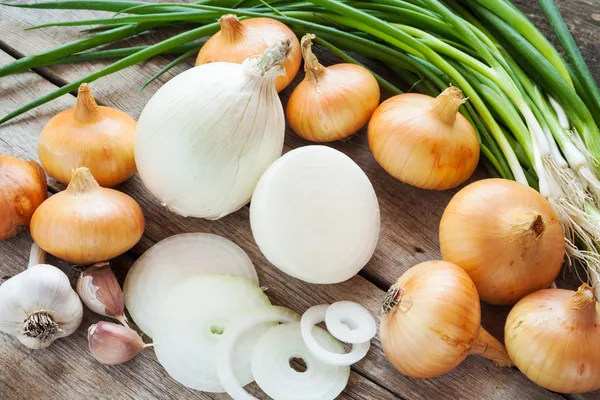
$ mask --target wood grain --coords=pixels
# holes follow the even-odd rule
[[[373,159],[367,148],[365,134],[359,134],[350,141],[334,145],[354,159],[362,167],[372,180],[381,203],[382,217],[382,235],[376,254],[362,274],[381,287],[386,287],[412,265],[425,260],[439,257],[437,231],[440,215],[454,192],[426,192],[404,185],[385,174]],[[176,233],[191,231],[213,232],[232,239],[247,251],[257,266],[262,283],[270,288],[267,292],[274,302],[301,312],[311,305],[343,299],[357,299],[375,314],[384,292],[360,276],[340,285],[314,286],[287,277],[268,264],[256,247],[250,233],[247,208],[220,221],[212,222],[181,218],[167,212],[146,191],[136,177],[119,188],[139,200],[146,213],[148,226],[144,239],[126,256],[122,257],[115,263],[122,275],[132,260],[157,241]],[[452,373],[434,380],[413,380],[396,373],[382,355],[380,342],[376,341],[367,359],[357,365],[346,393],[348,398],[463,398],[468,399],[559,398],[535,386],[515,370],[498,370],[486,361],[475,357],[470,358]],[[199,396],[198,392],[191,392],[173,382],[156,363],[151,351],[132,362],[114,370],[90,362],[85,343],[85,329],[81,328],[74,337],[65,340],[65,348],[75,348],[71,355],[76,367],[67,374],[61,375],[62,385],[54,394],[81,398],[81,392],[70,387],[78,384],[98,398],[129,398],[132,392],[140,398],[161,398],[177,396],[183,398],[217,398]],[[51,48],[78,36],[76,29],[55,28],[43,31],[21,32],[24,27],[50,21],[88,18],[91,14],[84,12],[44,12],[1,8],[0,13],[0,44],[15,54],[25,55]],[[117,107],[137,117],[153,92],[168,79],[189,66],[182,65],[153,84],[140,95],[135,94],[145,79],[158,71],[166,61],[160,57],[143,65],[133,67],[94,83],[92,87],[101,103]],[[43,124],[57,111],[73,104],[74,98],[65,97],[0,128],[0,151],[23,157],[36,158],[36,141]],[[21,74],[17,77],[0,79],[0,113],[4,114],[21,104],[51,90],[52,85],[33,74]],[[7,390],[7,398],[37,398],[44,386],[37,382],[50,382],[55,377],[39,365],[37,358],[32,362],[30,373],[18,376],[0,376],[7,387],[0,386],[0,396]],[[104,66],[106,62],[48,69],[43,73],[59,84],[77,79]],[[0,244],[0,265],[24,265],[16,261],[25,254],[30,243],[26,234]],[[0,368],[20,363],[18,358],[3,359],[13,354],[22,355],[24,350],[10,338],[0,336],[4,341],[0,355]],[[504,321],[497,316],[507,311],[495,309],[484,315],[484,321],[496,333],[501,330]],[[52,364],[63,363],[71,356],[52,347],[43,361]],[[308,144],[289,131],[286,138],[286,150]],[[104,393],[98,390],[113,381],[123,385],[125,389]],[[136,44],[155,41],[162,37],[160,33],[152,33],[136,40]],[[594,30],[585,16],[577,16],[583,20],[577,27]],[[74,373],[79,369],[91,372],[78,380]],[[96,319],[87,312],[84,327]],[[527,10],[533,10],[531,2],[520,1]],[[589,42],[588,46],[597,53],[598,43]],[[5,53],[0,59],[0,65],[9,61]],[[157,387],[155,380],[170,383]],[[60,186],[52,183],[53,190],[61,190]],[[289,89],[281,95],[285,102]],[[111,375],[115,370],[122,381]],[[320,54],[326,63],[332,59]],[[137,375],[126,375],[131,368]],[[0,277],[6,273],[0,269]]]

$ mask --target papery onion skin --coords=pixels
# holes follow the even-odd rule
[[[306,76],[303,81],[294,89],[287,103],[286,116],[291,128],[302,138],[315,142],[329,142],[345,139],[355,133],[366,124],[379,104],[380,96],[379,86],[372,73],[362,66],[351,64],[338,64],[327,67],[322,66],[312,52],[311,41],[316,35],[308,34],[302,38],[302,50],[304,55]]]
[[[233,14],[223,15],[219,20],[222,29],[214,35],[202,46],[196,60],[196,66],[213,62],[224,62],[241,63],[248,58],[262,54],[267,47],[280,40],[292,38],[292,50],[283,65],[285,69],[285,74],[276,78],[276,90],[279,92],[289,85],[299,71],[302,57],[299,43],[293,31],[279,21],[269,18],[252,18],[241,21]]]
[[[453,188],[465,182],[474,172],[478,164],[480,153],[480,147],[476,132],[464,116],[458,113],[459,106],[464,103],[461,92],[458,88],[450,87],[436,98],[420,94],[408,93],[395,96],[382,103],[372,115],[368,128],[369,146],[377,162],[390,174],[403,182],[423,189],[444,190]]]
[[[63,184],[68,184],[73,170],[80,167],[88,167],[99,184],[104,187],[112,187],[130,178],[136,171],[134,155],[134,143],[136,128],[136,122],[132,117],[121,111],[110,107],[97,106],[88,85],[84,83],[80,86],[77,101],[76,107],[65,110],[55,116],[46,124],[40,136],[38,148],[40,161],[48,174]]]
[[[33,214],[39,206],[47,197],[47,186],[45,173],[41,166],[34,161],[27,162],[12,156],[0,154],[0,241],[16,235],[21,227],[28,227]]]
[[[536,191],[519,183],[502,179],[486,179],[471,184],[459,191],[450,202],[441,219],[439,235],[442,255],[444,260],[454,263],[464,269],[475,283],[481,299],[491,304],[502,305],[514,304],[529,293],[549,287],[559,273],[564,257],[564,233],[559,219],[550,204]]]
[[[70,183],[66,190],[51,197],[36,210],[31,220],[31,235],[35,242],[45,251],[73,264],[87,265],[109,260],[122,254],[136,244],[142,236],[145,224],[142,210],[135,200],[123,193],[110,189],[100,187],[86,167],[76,169]]]
[[[561,289],[547,289],[538,291],[527,296],[515,305],[508,316],[505,327],[505,339],[508,353],[515,364],[527,377],[537,384],[552,391],[564,393],[580,393],[594,391],[600,389],[600,348],[598,344],[600,340],[600,305],[596,302],[592,288],[584,284],[577,292]]]
[[[504,347],[480,325],[481,314],[479,300],[475,286],[469,277],[460,267],[445,261],[429,261],[417,265],[409,269],[390,289],[383,304],[380,328],[380,336],[384,352],[387,358],[397,370],[406,375],[416,378],[433,378],[446,373],[456,367],[469,355],[476,354],[491,359],[496,365],[503,366],[512,365]]]

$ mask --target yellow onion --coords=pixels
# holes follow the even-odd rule
[[[595,301],[593,289],[584,283],[576,292],[562,289],[546,289],[530,294],[517,303],[509,314],[505,327],[505,339],[508,353],[515,364],[527,377],[537,384],[549,390],[564,393],[581,393],[600,389],[600,305]]]
[[[403,182],[424,189],[444,190],[453,188],[465,182],[473,173],[479,161],[480,149],[475,130],[466,119],[458,113],[459,107],[466,101],[462,97],[462,92],[457,87],[450,87],[436,98],[420,94],[408,93],[393,97],[382,103],[373,114],[368,128],[369,146],[377,162],[390,174]]]
[[[479,355],[489,359],[499,366],[508,366],[512,365],[503,345],[493,337],[480,325],[481,315],[479,299],[476,288],[470,278],[460,267],[446,261],[430,261],[416,265],[403,274],[388,292],[382,306],[381,314],[380,335],[385,355],[395,368],[403,374],[416,378],[429,378],[436,377],[448,372],[459,365],[469,355]]]
[[[301,41],[301,46],[304,59],[305,78],[292,92],[287,105],[286,116],[291,128],[304,139],[316,142],[329,142],[344,139],[355,133],[366,124],[379,104],[380,96],[379,86],[372,73],[363,67],[352,64],[338,64],[327,67],[322,66],[312,51],[312,39],[316,39],[314,34],[306,34]]]
[[[93,264],[111,259],[127,251],[138,242],[144,232],[144,217],[141,209],[135,200],[123,193],[110,189],[100,187],[93,177],[89,169],[82,167],[75,170],[67,189],[51,197],[36,210],[31,221],[31,234],[35,242],[45,251],[55,256],[75,264],[84,265]]]
[[[99,184],[105,187],[112,187],[128,179],[135,173],[134,144],[136,128],[136,122],[132,117],[116,109],[97,105],[88,85],[84,83],[79,88],[76,107],[65,110],[53,117],[42,130],[39,141],[38,150],[41,163],[50,176],[64,184],[68,184],[73,170],[83,166],[88,167]]]
[[[299,71],[301,60],[300,45],[294,33],[284,24],[276,20],[268,18],[253,18],[240,21],[234,14],[227,14],[218,19],[222,29],[211,37],[201,48],[196,60],[195,66],[213,62],[231,62],[240,64],[248,58],[259,56],[270,46],[280,41],[292,38],[292,46],[288,57],[284,63],[285,74],[276,78],[276,90],[279,92],[289,85]]]
[[[44,171],[41,166],[34,161],[27,162],[11,156],[0,154],[0,241],[15,235],[20,228],[29,226],[32,215],[39,206],[47,198],[47,191],[46,176]]]
[[[551,205],[536,191],[519,183],[502,179],[487,179],[470,184],[457,193],[447,207],[441,219],[439,236],[443,259],[456,264],[465,270],[474,282],[482,300],[492,304],[502,305],[513,304],[526,295],[535,291],[549,287],[559,273],[564,257],[564,236],[561,224]]]

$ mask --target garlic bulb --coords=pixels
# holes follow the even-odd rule
[[[139,119],[135,147],[135,157],[139,173],[146,187],[167,207],[178,214],[209,219],[217,219],[237,210],[247,204],[260,177],[272,162],[281,156],[285,130],[283,108],[275,88],[275,78],[283,73],[282,64],[289,54],[292,43],[290,39],[271,46],[258,58],[247,59],[243,64],[220,62],[205,64],[182,73],[163,86],[146,105]]]
[[[72,288],[68,277],[59,269],[53,266],[39,263],[43,258],[44,253],[34,243],[32,251],[32,258],[28,269],[9,279],[0,286],[0,331],[13,335],[26,346],[33,349],[40,349],[48,347],[56,339],[68,336],[74,332],[80,325],[83,317],[83,306],[77,294]]]
[[[127,195],[112,189],[100,187],[93,177],[89,169],[82,167],[75,170],[67,189],[51,197],[38,208],[32,217],[30,230],[33,239],[43,249],[53,255],[74,264],[87,265],[109,260],[122,254],[136,244],[142,236],[145,226],[143,213],[136,201]]]
[[[38,149],[40,161],[48,174],[63,184],[68,184],[71,178],[72,170],[84,166],[90,168],[93,176],[100,185],[106,187],[112,187],[130,178],[135,172],[135,162],[133,153],[136,124],[135,120],[127,114],[114,108],[97,105],[88,85],[84,83],[79,88],[76,107],[65,110],[53,117],[47,124],[40,135]]]

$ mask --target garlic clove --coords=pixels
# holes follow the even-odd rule
[[[88,330],[88,338],[89,346],[92,356],[99,362],[106,365],[118,365],[131,360],[144,348],[152,346],[151,344],[145,344],[138,333],[127,327],[109,322],[101,321],[98,323],[90,326]]]
[[[92,266],[81,273],[76,286],[77,292],[84,304],[95,313],[115,319],[127,326],[126,319],[124,315],[124,302],[123,293],[119,284],[109,264],[110,263],[100,263]]]

